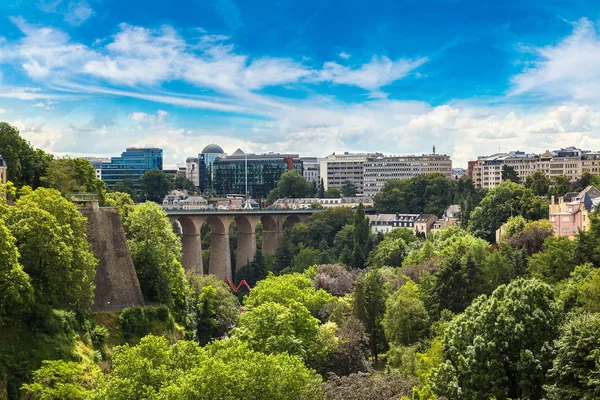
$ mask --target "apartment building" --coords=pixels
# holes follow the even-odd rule
[[[300,159],[303,164],[303,175],[305,179],[312,183],[319,184],[321,176],[320,175],[320,163],[317,157],[301,157]]]
[[[580,193],[568,193],[563,197],[556,197],[552,196],[549,208],[549,220],[552,225],[556,235],[574,238],[577,233],[581,231],[587,231],[590,227],[590,222],[589,215],[600,202],[600,191],[593,186],[589,186]]]
[[[373,196],[377,194],[385,184],[389,180],[403,179],[412,178],[422,174],[441,173],[449,179],[453,178],[452,162],[449,156],[435,154],[416,156],[417,155],[395,156],[384,156],[380,154],[368,158],[364,163],[364,194],[368,196]]]
[[[547,177],[551,178],[561,175],[565,175],[572,181],[579,179],[585,171],[592,174],[600,172],[600,153],[582,150],[574,147],[569,147],[553,151],[547,151],[542,154],[527,153],[519,151],[513,151],[506,153],[497,153],[490,156],[481,156],[475,161],[469,161],[469,171],[476,187],[487,188],[492,188],[502,183],[502,168],[506,165],[514,168],[522,182],[530,175],[536,171],[542,171]]]
[[[320,173],[323,180],[325,189],[334,188],[340,189],[345,181],[350,181],[356,186],[358,194],[364,194],[364,164],[368,158],[376,156],[374,153],[350,153],[346,152],[342,154],[335,154],[330,155],[325,158],[320,160]]]

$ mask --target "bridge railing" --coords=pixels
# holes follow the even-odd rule
[[[70,201],[75,202],[87,202],[98,201],[99,198],[97,193],[86,193],[80,192],[82,193],[70,193],[66,196]]]

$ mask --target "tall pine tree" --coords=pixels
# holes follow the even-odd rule
[[[369,221],[365,213],[363,204],[360,203],[355,215],[354,226],[354,244],[352,262],[352,266],[355,268],[364,268],[369,251],[369,236],[370,234]]]

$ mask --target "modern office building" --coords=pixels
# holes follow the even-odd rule
[[[227,155],[222,148],[215,144],[208,144],[198,156],[198,174],[199,188],[201,193],[209,195],[215,193],[214,184],[214,171],[213,164],[217,158],[223,158]]]
[[[6,184],[7,180],[7,166],[6,162],[0,154],[0,183],[2,184]]]
[[[378,154],[367,158],[364,164],[364,194],[370,196],[375,196],[389,180],[403,179],[412,178],[423,174],[440,173],[449,179],[453,178],[452,169],[452,162],[449,156],[445,155],[435,154],[416,156],[417,155],[395,156],[385,156]]]
[[[271,190],[275,188],[280,177],[284,172],[293,170],[302,176],[303,172],[303,165],[297,154],[281,154],[277,153],[257,154],[247,154],[239,149],[233,154],[216,158],[212,164],[213,188],[214,193],[222,196],[235,194],[244,195],[248,194],[251,198],[266,198]]]
[[[572,181],[579,179],[585,173],[596,174],[600,172],[600,153],[582,150],[574,147],[569,147],[553,151],[547,151],[542,154],[527,153],[519,151],[513,151],[506,153],[499,153],[488,156],[481,156],[475,161],[469,162],[469,168],[475,187],[492,188],[502,183],[502,168],[506,165],[514,168],[522,182],[530,175],[536,171],[542,171],[549,179],[561,175],[565,175]]]
[[[345,181],[350,181],[356,186],[358,194],[364,194],[364,164],[368,158],[376,156],[376,153],[350,153],[346,152],[342,154],[334,154],[330,155],[325,158],[320,160],[320,173],[323,180],[325,189],[334,188],[340,189]]]
[[[136,148],[132,147],[123,152],[120,157],[113,157],[108,161],[102,163],[101,168],[101,178],[111,190],[115,183],[128,179],[132,181],[135,189],[139,191],[139,180],[143,175],[147,171],[154,169],[163,170],[163,150],[158,148]]]

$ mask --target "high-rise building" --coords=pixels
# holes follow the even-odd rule
[[[210,144],[206,146],[198,156],[198,162],[199,186],[200,192],[204,194],[213,194],[214,192],[213,184],[214,180],[214,171],[213,165],[216,159],[225,157],[227,155],[222,148],[215,144]]]
[[[2,184],[6,184],[7,180],[7,166],[6,162],[0,154],[0,183]]]
[[[128,179],[131,180],[135,189],[139,191],[139,180],[143,175],[147,171],[154,169],[163,170],[163,150],[158,148],[136,148],[128,148],[122,153],[120,157],[112,157],[110,161],[103,162],[101,174],[102,179],[111,190],[115,183]]]
[[[374,156],[368,157],[364,164],[364,194],[368,196],[373,196],[377,194],[386,183],[390,180],[413,178],[419,175],[435,173],[440,173],[449,179],[452,179],[452,162],[449,156],[445,155],[435,154],[416,156],[418,155],[394,156],[384,156],[379,154]]]
[[[525,153],[520,151],[513,151],[506,153],[499,153],[488,156],[481,156],[475,161],[469,162],[469,167],[475,187],[492,188],[502,183],[502,169],[505,165],[513,168],[516,172],[521,181],[525,181],[527,177],[536,171],[542,171],[549,179],[561,175],[565,175],[572,181],[579,179],[585,173],[597,174],[600,170],[600,153],[582,150],[574,147],[570,147],[552,151],[547,151],[542,154]]]
[[[358,194],[364,193],[364,165],[368,157],[377,156],[373,153],[350,153],[346,152],[342,154],[335,154],[330,155],[325,158],[320,160],[320,172],[324,185],[324,189],[335,188],[340,189],[347,180],[355,185]]]
[[[232,194],[245,195],[247,186],[247,194],[253,198],[266,198],[271,190],[275,188],[280,177],[284,172],[293,170],[302,176],[303,170],[303,165],[297,154],[281,154],[277,153],[257,154],[247,154],[238,149],[234,154],[216,158],[212,165],[213,187],[214,193],[222,196]]]

